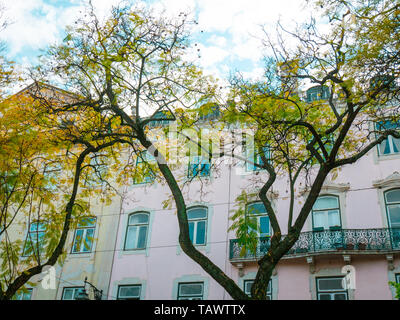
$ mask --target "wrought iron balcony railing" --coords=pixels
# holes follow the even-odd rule
[[[346,250],[347,251],[391,251],[400,250],[400,228],[381,228],[379,229],[345,229],[317,231],[304,232],[300,234],[299,238],[286,255],[289,256],[312,253],[321,253]],[[238,239],[230,239],[230,260],[248,260],[261,258],[268,250],[270,246],[270,237],[260,238],[255,253],[250,250],[244,250],[242,245],[238,244]]]

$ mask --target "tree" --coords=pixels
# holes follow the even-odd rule
[[[151,135],[161,128],[156,123],[184,118],[185,114],[200,104],[211,101],[216,89],[212,80],[202,75],[201,71],[187,59],[188,43],[187,29],[190,25],[186,14],[181,14],[176,19],[160,18],[154,16],[150,11],[137,7],[113,7],[110,17],[102,21],[97,18],[90,4],[84,16],[76,21],[75,26],[67,28],[67,35],[61,45],[53,46],[43,59],[41,64],[33,73],[36,79],[45,82],[47,78],[57,79],[59,86],[64,86],[80,98],[72,102],[60,101],[56,104],[47,102],[47,97],[39,93],[34,98],[40,102],[44,112],[50,116],[63,114],[72,118],[82,118],[82,113],[86,112],[92,116],[85,117],[87,126],[73,129],[78,134],[84,134],[90,142],[105,139],[112,141],[124,141],[129,146],[120,155],[121,162],[117,159],[113,159],[115,165],[124,170],[119,182],[131,183],[145,172],[151,172],[155,178],[164,179],[171,191],[177,208],[177,216],[180,230],[179,241],[182,250],[195,261],[234,297],[243,299],[247,297],[234,281],[195,247],[190,240],[186,204],[181,188],[167,160],[171,152],[162,153],[163,144],[155,142]],[[156,159],[153,163],[144,156],[145,151]],[[143,165],[140,169],[135,166],[138,157]]]
[[[46,87],[35,84],[23,91],[0,102],[0,235],[1,239],[0,248],[1,267],[0,280],[0,299],[11,299],[34,276],[42,272],[43,268],[54,265],[58,262],[62,263],[65,256],[64,248],[68,231],[78,223],[79,219],[89,214],[88,196],[95,194],[107,200],[112,196],[111,191],[104,195],[106,174],[98,179],[93,171],[102,167],[98,160],[99,156],[91,154],[102,151],[104,157],[111,155],[113,143],[105,140],[93,142],[85,140],[82,129],[79,136],[74,134],[61,114],[57,117],[49,117],[43,114],[39,103],[30,97],[32,92],[46,91]],[[58,99],[70,100],[75,98],[71,95],[58,89],[56,93]],[[22,240],[19,236],[22,230],[28,230],[27,237]]]
[[[295,33],[289,33],[301,44],[295,49],[286,48],[283,42],[272,46],[275,55],[268,61],[265,82],[251,83],[237,77],[232,82],[232,96],[222,113],[222,118],[228,126],[244,124],[255,131],[255,142],[263,163],[256,165],[268,171],[258,194],[268,212],[273,230],[268,253],[261,259],[251,298],[264,300],[267,285],[274,267],[295,242],[327,176],[342,166],[355,162],[390,135],[400,137],[396,128],[383,126],[369,127],[371,121],[398,121],[396,106],[386,109],[381,106],[397,97],[397,90],[391,87],[398,74],[397,59],[386,59],[386,47],[380,44],[377,37],[373,55],[361,44],[365,36],[360,30],[369,27],[368,23],[360,26],[351,19],[351,13],[338,9],[325,15],[331,18],[331,32],[327,35],[319,35],[314,22]],[[124,167],[124,173],[132,179],[139,178],[145,170],[134,169],[134,164],[139,156],[147,171],[151,171],[157,179],[165,179],[176,205],[179,228],[179,243],[183,251],[217,281],[235,299],[248,299],[247,295],[221,269],[195,248],[190,240],[185,200],[173,166],[168,164],[169,151],[163,153],[161,144],[153,141],[151,135],[157,122],[176,121],[182,130],[193,125],[193,111],[204,103],[206,115],[212,111],[216,95],[216,87],[194,65],[183,58],[188,46],[186,29],[189,22],[184,14],[174,20],[156,18],[151,12],[135,7],[114,8],[109,18],[101,23],[89,6],[85,16],[77,21],[75,27],[70,27],[63,43],[51,48],[35,74],[41,78],[56,77],[80,98],[72,103],[49,104],[44,96],[35,96],[49,115],[62,114],[77,118],[83,112],[94,116],[85,118],[86,127],[76,130],[77,134],[82,130],[89,141],[104,139],[123,141],[130,147],[124,154],[128,160],[116,164]],[[288,175],[290,182],[290,209],[288,223],[288,235],[283,236],[268,194],[280,174]],[[298,93],[296,84],[305,80],[331,89],[328,103],[303,101]],[[293,203],[300,178],[310,181],[308,195],[300,211],[295,215]],[[381,68],[389,78],[377,78],[378,70],[364,69],[366,65],[379,66],[374,59],[381,61]],[[241,227],[249,220],[243,219],[243,210],[239,210],[232,228]],[[387,9],[376,7],[376,17],[387,16]],[[242,231],[242,241],[245,246],[253,237]],[[156,158],[153,164],[143,156],[145,150]],[[264,146],[268,146],[272,159],[265,152]],[[388,13],[394,15],[398,12],[394,9]],[[371,82],[359,81],[363,77]]]
[[[400,284],[393,281],[390,281],[389,284],[390,285],[395,289],[395,297],[396,299],[400,299]]]
[[[329,21],[330,31],[323,33],[318,30],[315,20],[293,32],[287,31],[279,24],[277,40],[273,41],[270,35],[265,33],[265,43],[272,55],[266,58],[265,81],[255,82],[246,81],[239,75],[232,79],[231,102],[226,111],[225,118],[228,123],[242,123],[253,130],[256,148],[262,159],[261,167],[268,173],[261,178],[258,194],[268,213],[273,231],[268,251],[258,262],[259,268],[251,292],[252,299],[264,299],[271,274],[275,266],[296,242],[326,179],[330,176],[334,178],[342,167],[356,162],[390,136],[400,138],[399,95],[399,39],[398,35],[400,6],[399,1],[316,1],[324,10],[323,17]],[[287,234],[283,236],[271,198],[267,195],[282,177],[288,180],[290,199],[287,223]],[[250,250],[254,247],[256,233],[243,232],[252,223],[251,219],[246,219],[244,210],[237,210],[232,228],[237,230],[237,234],[242,245]],[[295,213],[294,202],[305,186],[308,193],[299,211]],[[314,86],[307,96],[301,96],[301,86],[308,83]],[[265,152],[266,145],[269,152]]]

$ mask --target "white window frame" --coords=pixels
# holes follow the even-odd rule
[[[251,287],[255,280],[253,279],[247,279],[243,281],[243,284],[244,288],[243,289],[246,295],[247,294],[249,296],[251,295]],[[268,284],[267,289],[267,290],[266,294],[267,300],[272,300],[272,280],[271,278]],[[252,284],[250,285],[248,287],[248,284]],[[250,290],[248,290],[249,288]]]
[[[94,237],[96,228],[96,224],[97,220],[96,217],[88,217],[83,219],[92,219],[94,220],[93,224],[90,224],[86,226],[80,226],[80,222],[74,232],[74,237],[72,245],[71,253],[76,254],[84,253],[88,253],[92,252],[93,245],[94,241]],[[83,234],[80,240],[79,249],[80,250],[74,250],[77,239],[77,234],[79,230],[83,230]],[[92,233],[92,240],[88,239],[86,238],[88,238],[87,234],[88,230],[93,230]],[[85,243],[89,242],[88,241],[90,241],[90,246],[89,251],[84,251],[85,247]]]
[[[400,188],[394,188],[392,189],[386,190],[384,193],[385,208],[386,210],[388,222],[388,226],[389,228],[393,228],[391,220],[389,213],[389,206],[398,205],[400,206],[400,201],[390,202],[390,204],[387,200],[387,194],[392,191],[397,190],[400,192]],[[396,228],[400,228],[400,224],[399,226],[393,227]]]
[[[205,213],[205,217],[199,218],[189,219],[189,217],[188,218],[188,225],[193,224],[193,232],[192,243],[197,246],[205,246],[207,243],[207,234],[208,214],[208,208],[204,206],[194,206],[187,209],[187,214],[189,215],[189,211],[191,210],[198,209],[204,209]],[[205,227],[204,238],[204,243],[197,243],[197,233],[198,225],[200,222],[204,222]]]
[[[140,300],[142,288],[142,285],[140,284],[130,284],[126,285],[118,285],[117,294],[117,300]],[[137,296],[121,296],[120,293],[120,289],[124,287],[139,287],[139,292]]]
[[[399,139],[397,138],[396,138],[391,135],[388,136],[388,137],[379,144],[377,145],[378,155],[379,156],[400,155],[400,150],[397,152],[394,151],[394,143],[393,139]],[[381,146],[383,143],[388,144],[389,148],[389,152],[387,153],[382,153],[381,150]],[[375,127],[377,130],[377,123],[375,123]]]
[[[46,229],[47,229],[46,224],[44,221],[35,221],[30,223],[28,231],[24,245],[23,252],[22,256],[26,257],[34,253],[37,254],[39,253],[36,250],[38,247],[40,251],[43,249],[43,238],[45,237]],[[33,248],[32,252],[28,254],[27,251],[27,245],[28,241],[31,242],[32,248]],[[39,225],[36,231],[31,231],[32,227],[35,223]],[[39,247],[37,244],[39,241]],[[42,227],[40,229],[39,226],[40,226]]]
[[[188,175],[187,173],[188,178],[201,177],[209,177],[211,174],[211,164],[209,160],[201,156],[192,156],[188,164]],[[194,171],[194,170],[193,166],[197,166],[197,173],[193,175]],[[206,170],[205,170],[203,166],[205,166]]]
[[[324,218],[325,222],[324,226],[324,230],[330,230],[330,227],[340,227],[341,230],[342,228],[341,210],[340,205],[340,197],[337,195],[325,194],[327,195],[322,195],[318,197],[316,201],[317,201],[322,198],[335,198],[337,201],[337,207],[328,208],[320,209],[314,209],[314,205],[312,211],[312,226],[313,230],[318,227],[315,226],[315,216],[314,216],[316,213],[325,212],[325,216]],[[329,212],[331,211],[335,211],[336,209],[339,220],[340,225],[330,225],[329,220]]]
[[[142,151],[140,155],[138,154],[136,158],[136,167],[149,165],[147,164],[152,163],[156,162],[155,161],[154,157],[145,150],[146,151]],[[137,181],[137,177],[133,182],[133,183],[138,185],[142,184],[153,183],[155,179],[154,173],[151,171],[145,176],[143,176],[141,181]]]
[[[76,287],[64,287],[63,290],[61,300],[75,300],[76,296],[78,293],[75,291],[81,290],[85,290],[84,286],[78,286]],[[65,294],[67,290],[72,290],[72,299],[65,299]]]
[[[179,281],[178,286],[177,300],[203,300],[204,298],[204,282],[180,282]],[[202,289],[201,294],[182,295],[180,292],[181,288],[181,285],[192,285],[190,284],[196,285],[200,285],[201,283],[201,287]]]
[[[31,300],[32,298],[33,288],[29,288],[25,289],[28,292],[25,292],[24,293],[22,289],[18,290],[14,297],[13,296],[13,300]],[[28,293],[29,295],[29,299],[27,299],[25,298]]]
[[[382,143],[378,145],[378,155],[383,156],[389,155],[400,154],[400,150],[397,152],[394,151],[394,143],[393,139],[397,139],[390,135],[386,138],[386,139],[381,142]],[[380,145],[384,143],[387,143],[389,147],[389,152],[387,153],[382,153],[381,150]]]
[[[255,204],[264,204],[260,201],[255,201],[257,202],[251,202],[246,205],[246,213],[247,217],[251,217],[256,218],[257,222],[257,230],[256,230],[258,238],[270,237],[271,235],[271,225],[269,217],[265,207],[265,212],[260,213],[256,214],[252,213],[249,212],[249,207]],[[261,233],[260,227],[261,229],[261,223],[260,221],[262,217],[267,217],[268,219],[268,230],[269,230],[268,234],[261,234],[260,231]]]
[[[140,212],[136,212],[129,215],[128,218],[125,237],[124,244],[124,251],[137,250],[145,250],[147,246],[147,241],[149,232],[150,212],[141,211]],[[134,228],[135,226],[138,230],[136,233],[136,247],[131,248],[127,248],[127,244],[128,234],[131,227]],[[130,218],[135,215],[147,215],[147,222],[130,224]],[[139,231],[141,227],[146,227],[146,235],[144,243],[144,247],[138,247],[139,239]]]
[[[331,298],[331,300],[334,300],[335,295],[340,294],[345,294],[346,299],[344,300],[349,300],[349,298],[348,291],[345,289],[340,290],[338,289],[328,289],[320,290],[319,287],[319,280],[324,279],[330,279],[332,280],[337,279],[341,279],[341,282],[344,277],[342,276],[334,276],[330,277],[317,277],[316,280],[316,286],[317,296],[317,300],[320,300],[320,296],[323,295],[329,295]]]

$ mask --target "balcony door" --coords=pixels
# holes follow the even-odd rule
[[[393,189],[385,192],[385,202],[388,221],[388,225],[391,230],[392,240],[392,244],[394,248],[400,248],[400,189]]]

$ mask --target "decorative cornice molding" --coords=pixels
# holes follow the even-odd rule
[[[322,193],[337,192],[345,192],[349,190],[350,188],[350,183],[340,183],[338,184],[331,181],[326,181],[323,185],[321,189],[320,194]],[[305,187],[307,188],[303,188],[300,192],[300,195],[306,195],[309,193],[310,189],[309,187]]]
[[[373,181],[373,186],[377,188],[396,187],[400,187],[400,173],[396,171],[394,173],[383,179]]]
[[[253,189],[249,191],[248,196],[249,194],[248,200],[251,201],[261,201],[258,194],[258,190],[257,189]],[[275,200],[279,198],[279,192],[276,190],[270,190],[267,192],[267,196],[269,200]]]

